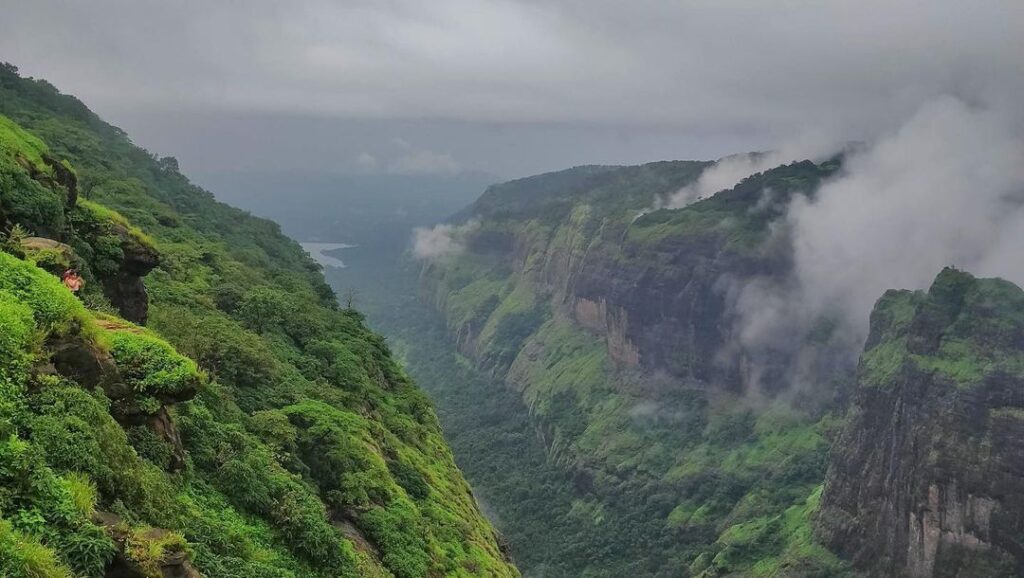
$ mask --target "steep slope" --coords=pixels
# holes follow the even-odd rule
[[[732,189],[676,210],[648,210],[652,200],[693,184],[710,162],[664,162],[632,167],[583,167],[494,186],[446,232],[452,237],[448,254],[430,255],[421,276],[426,299],[442,312],[460,351],[521,395],[553,460],[574,477],[576,498],[571,518],[619,537],[618,551],[601,551],[574,561],[577,574],[599,576],[635,575],[656,576],[842,572],[841,564],[810,538],[809,514],[816,506],[836,418],[827,411],[854,363],[835,346],[828,319],[799,335],[760,350],[742,349],[737,314],[742,286],[786,284],[792,265],[784,228],[774,226],[793,195],[812,195],[821,181],[840,167],[837,159],[819,165],[808,161],[782,166],[749,178]],[[777,397],[798,385],[795,369],[822,381],[790,403]]]
[[[398,576],[517,576],[452,459],[428,400],[394,362],[382,338],[367,329],[359,312],[339,309],[317,266],[273,224],[218,203],[182,176],[172,158],[157,159],[131,144],[125,135],[44,81],[20,78],[13,66],[0,67],[0,169],[0,329],[2,402],[0,406],[0,573],[11,576]],[[51,274],[77,266],[87,281],[80,303]]]
[[[871,333],[860,363],[857,388],[849,421],[834,447],[818,523],[824,539],[836,551],[875,576],[1019,576],[1024,574],[1024,461],[1024,290],[1000,279],[977,279],[966,273],[946,268],[927,292],[889,291],[877,304],[871,316]]]

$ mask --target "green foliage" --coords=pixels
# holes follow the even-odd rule
[[[10,518],[15,530],[24,534],[38,537],[57,552],[61,561],[76,572],[89,576],[98,576],[115,553],[111,540],[84,515],[80,495],[73,494],[72,489],[81,490],[74,484],[81,479],[69,482],[56,475],[45,463],[42,456],[34,452],[31,444],[12,435],[0,446],[0,511],[13,513]]]
[[[970,388],[995,372],[1003,372],[1013,375],[1024,375],[1024,357],[1017,350],[1017,344],[1024,333],[1024,316],[1020,313],[1024,304],[1024,291],[1010,283],[1000,279],[977,279],[966,273],[948,268],[938,275],[928,292],[888,291],[876,304],[872,314],[872,334],[860,364],[861,383],[868,386],[893,387],[898,383],[900,370],[906,365],[935,375],[960,388]]]
[[[0,519],[0,574],[12,578],[71,578],[72,574],[69,568],[59,562],[53,550],[41,544],[37,538],[26,535],[13,528],[8,520]]]
[[[166,342],[159,338],[130,330],[107,331],[105,338],[109,344],[110,351],[124,380],[134,391],[154,396],[177,397],[196,390],[200,385],[202,378],[194,361],[179,354]]]
[[[294,308],[284,292],[266,287],[260,287],[251,290],[242,296],[239,304],[237,313],[240,319],[251,329],[261,334],[271,326],[280,324],[292,313]]]
[[[59,229],[63,224],[65,196],[66,192],[45,186],[40,180],[53,172],[42,158],[50,152],[40,139],[30,134],[7,117],[0,115],[0,216],[21,224],[34,232],[48,232]]]
[[[80,328],[93,325],[81,303],[62,285],[58,279],[31,263],[24,261],[4,252],[0,252],[0,290],[14,299],[31,307],[37,324],[42,331],[60,333],[70,329],[73,322]]]
[[[146,528],[131,528],[126,538],[125,555],[130,560],[138,567],[147,578],[162,578],[161,565],[170,555],[187,550],[187,544],[180,534]]]
[[[27,365],[31,358],[30,352],[35,330],[32,308],[3,291],[0,295],[0,379],[8,385],[23,375],[27,369]]]
[[[821,181],[837,170],[838,163],[824,163],[817,165],[809,160],[782,166],[748,177],[732,188],[679,209],[663,209],[646,213],[632,221],[628,230],[628,239],[631,243],[655,245],[666,238],[688,235],[715,235],[724,237],[727,247],[747,251],[757,249],[770,232],[769,225],[779,216],[791,197],[798,194],[813,195]]]
[[[101,576],[114,550],[108,531],[88,521],[93,512],[118,515],[129,537],[126,555],[152,574],[162,557],[184,548],[204,575],[231,578],[519,575],[503,558],[490,527],[477,508],[443,440],[430,404],[395,363],[383,339],[366,328],[360,312],[340,311],[316,264],[272,223],[220,204],[182,176],[172,159],[155,159],[76,101],[43,81],[20,78],[11,66],[0,67],[0,135],[0,219],[17,226],[2,245],[18,254],[0,253],[0,437],[0,540],[0,574],[15,576]],[[151,304],[148,330],[86,309],[52,274],[19,256],[26,230],[70,244],[87,280],[83,302],[103,305],[102,284],[139,267],[132,255],[150,258],[158,247],[160,265],[145,278]],[[65,342],[114,361],[117,379],[89,392],[70,379],[31,374],[29,368]],[[47,154],[74,168],[81,193],[75,206],[50,174]],[[187,456],[183,471],[169,472],[178,434]],[[33,253],[36,263],[58,270],[56,254]],[[369,540],[369,549],[353,546],[359,540]],[[137,404],[125,411],[125,395]]]

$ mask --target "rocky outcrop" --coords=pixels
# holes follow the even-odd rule
[[[112,399],[129,395],[130,391],[120,378],[115,362],[110,355],[95,344],[77,335],[73,335],[54,341],[48,348],[51,353],[50,361],[56,373],[69,379],[88,389],[99,387]]]
[[[152,528],[142,531],[134,531],[115,514],[99,511],[93,514],[94,522],[102,526],[113,540],[116,548],[114,557],[108,565],[104,573],[104,578],[202,578],[202,574],[195,569],[187,552],[174,534],[164,529]]]
[[[818,523],[820,535],[830,548],[874,576],[1024,576],[1024,569],[1024,437],[1024,291],[1002,280],[980,280],[949,268],[941,273],[927,293],[891,292],[880,300],[872,315],[871,333],[859,370],[858,385],[846,427],[834,446]]]
[[[114,226],[114,232],[121,240],[121,247],[123,258],[116,273],[103,281],[104,295],[117,307],[121,317],[144,326],[148,318],[148,293],[142,278],[159,264],[159,253],[150,245],[141,241],[130,231],[122,226]]]
[[[171,449],[169,459],[164,467],[173,472],[182,471],[186,465],[186,454],[180,435],[168,410],[170,406],[191,399],[196,393],[196,389],[191,388],[169,395],[158,397],[159,405],[156,410],[146,410],[137,398],[138,394],[125,380],[111,355],[93,342],[79,335],[73,334],[54,340],[46,345],[50,353],[49,364],[36,369],[43,373],[54,373],[73,381],[87,389],[100,388],[111,402],[111,413],[120,424],[126,428],[134,426],[145,426]],[[133,330],[130,326],[106,320],[99,320],[101,327],[118,331]]]

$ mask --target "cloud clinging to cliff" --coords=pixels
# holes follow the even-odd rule
[[[813,386],[814,372],[802,372],[801,363],[813,362],[814,348],[808,348],[804,336],[825,317],[837,323],[839,341],[831,345],[853,363],[867,336],[869,314],[875,301],[888,289],[926,289],[941,269],[949,264],[981,276],[1001,276],[1024,287],[1024,134],[1017,128],[1014,111],[1003,108],[976,106],[948,96],[928,102],[906,120],[848,157],[840,174],[823,185],[812,198],[795,197],[784,216],[774,225],[778,237],[793,246],[793,275],[782,280],[765,278],[727,287],[735,318],[735,340],[722,355],[734,355],[741,349],[749,361],[748,391],[758,392],[758,374],[780,352],[793,359],[787,373],[794,385]]]
[[[813,202],[795,202],[789,216],[794,236],[797,273],[809,305],[820,309],[835,308],[862,328],[866,327],[866,313],[886,288],[925,288],[943,266],[954,265],[980,274],[1003,276],[1024,285],[1024,268],[1020,264],[1020,255],[1007,251],[1007,245],[1020,245],[1020,225],[1024,210],[1024,135],[1012,130],[1012,121],[1002,111],[974,108],[956,99],[944,98],[926,104],[902,126],[847,162],[845,175],[823,187]]]
[[[459,225],[447,224],[439,224],[431,228],[417,228],[413,230],[412,249],[414,257],[423,260],[429,261],[457,255],[465,250],[465,237],[479,226],[479,222],[474,220]]]

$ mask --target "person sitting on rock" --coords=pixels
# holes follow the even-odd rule
[[[76,269],[67,269],[62,275],[62,279],[63,283],[68,289],[74,293],[76,293],[81,289],[84,284],[84,281]]]

